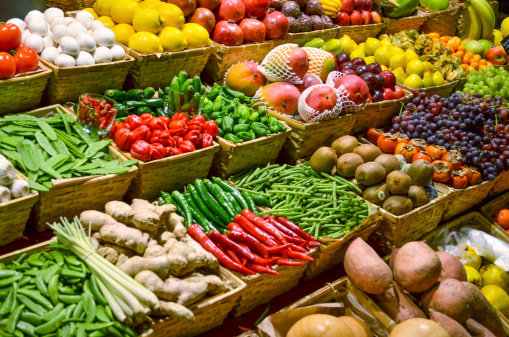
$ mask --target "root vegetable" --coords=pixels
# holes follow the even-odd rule
[[[167,254],[167,249],[162,246],[158,245],[154,245],[150,246],[150,244],[145,251],[143,258],[153,258],[165,255]]]
[[[440,312],[461,323],[463,323],[471,317],[473,310],[473,298],[468,289],[463,284],[463,283],[455,279],[447,279],[440,282],[435,286],[423,295],[421,299],[423,308],[426,312],[430,312],[431,310]]]
[[[90,226],[93,231],[98,231],[105,225],[111,225],[117,223],[115,219],[109,215],[102,212],[97,211],[93,210],[88,210],[80,213],[80,221],[84,227],[84,228],[88,229]]]
[[[443,251],[439,251],[436,253],[439,257],[441,262],[442,271],[441,272],[440,281],[450,278],[458,279],[456,280],[463,282],[467,280],[466,270],[463,265],[458,258],[451,254],[447,252]]]
[[[0,185],[7,186],[12,184],[14,179],[15,179],[16,174],[15,169],[12,163],[4,157],[0,159]]]
[[[11,195],[13,199],[21,198],[30,194],[30,189],[27,181],[22,179],[15,179],[12,184],[10,188],[11,188]]]
[[[118,260],[119,255],[117,251],[114,249],[110,247],[100,247],[96,249],[96,252],[103,257],[108,261],[113,264],[116,264]]]
[[[132,224],[132,220],[134,216],[134,212],[132,208],[127,204],[123,202],[117,201],[111,201],[105,204],[105,212],[121,223],[128,225]]]
[[[430,317],[430,319],[438,323],[449,333],[451,337],[472,337],[464,327],[459,323],[448,316],[439,312],[433,311]]]
[[[138,256],[134,256],[118,266],[121,270],[134,277],[134,276],[143,271],[151,271],[158,275],[159,277],[164,278],[171,273],[180,273],[180,271],[188,265],[187,261],[184,257],[176,255],[165,255],[154,258],[145,258]]]
[[[172,213],[167,221],[167,228],[171,231],[173,232],[177,239],[180,239],[184,237],[187,233],[187,231],[184,225],[184,218],[175,213]]]
[[[465,324],[467,329],[470,333],[472,337],[495,337],[495,335],[487,328],[478,322],[472,319],[468,319]]]
[[[476,286],[471,283],[467,282],[462,282],[473,298],[472,307],[472,314],[471,318],[479,323],[484,326],[489,328],[492,333],[497,337],[506,337],[506,336],[502,321],[496,310],[490,303],[481,291]]]
[[[189,321],[194,319],[194,315],[192,311],[181,305],[173,302],[159,301],[159,307],[153,311],[153,314],[157,316],[162,316],[166,317],[167,316],[174,317],[180,320]]]
[[[426,318],[426,315],[420,310],[418,306],[413,303],[396,283],[392,287],[383,294],[373,296],[374,301],[384,310],[386,314],[398,324],[412,318]]]
[[[106,247],[114,249],[119,255],[123,255],[122,254],[128,257],[131,257],[136,255],[137,253],[134,251],[130,249],[123,247],[118,246],[110,243],[105,243],[105,242],[101,244],[102,247]]]
[[[119,223],[102,226],[99,232],[101,240],[123,247],[131,249],[140,254],[143,254],[148,244],[148,241],[150,237],[149,234],[142,232],[138,229],[127,227],[126,225]]]

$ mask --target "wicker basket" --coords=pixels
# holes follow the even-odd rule
[[[377,37],[380,32],[387,26],[383,23],[377,24],[362,25],[350,26],[341,26],[338,33],[337,38],[341,38],[342,36],[347,35],[354,41],[358,44],[365,42],[368,37]]]
[[[259,63],[261,63],[267,54],[274,48],[287,42],[284,37],[283,39],[269,40],[259,43],[249,44],[238,46],[232,46],[230,47],[214,43],[216,49],[210,56],[203,72],[203,77],[211,82],[222,82],[226,73],[231,67],[237,63],[245,61],[253,61]]]
[[[495,181],[492,190],[490,191],[490,195],[496,195],[505,192],[509,190],[509,171],[505,170],[495,179]]]
[[[438,33],[442,36],[455,36],[458,28],[459,16],[460,18],[462,5],[456,5],[453,7],[452,5],[449,9],[434,13],[428,13],[428,10],[423,9],[421,10],[429,15],[427,20],[426,20],[421,27],[422,31],[426,34],[431,33]]]
[[[47,224],[60,220],[60,217],[64,217],[71,218],[78,215],[83,211],[88,210],[103,210],[106,202],[114,200],[122,200],[132,180],[136,175],[137,170],[136,166],[132,166],[129,172],[121,175],[112,174],[97,176],[80,177],[76,178],[53,180],[53,187],[47,192],[40,192],[38,201],[32,210],[29,223],[39,232],[48,229]],[[55,110],[60,105],[53,105],[26,113],[40,118],[45,116],[50,112]],[[112,157],[117,158],[116,154],[111,145],[108,152]],[[65,107],[60,107],[64,111],[68,111]]]
[[[152,331],[149,336],[152,337],[189,337],[198,335],[222,324],[225,319],[241,295],[245,290],[246,284],[231,272],[224,268],[220,267],[219,272],[221,278],[230,281],[235,287],[235,289],[219,295],[209,298],[202,302],[197,304],[190,308],[193,312],[195,319],[194,321],[183,321],[176,318],[171,318],[158,323],[151,327]]]
[[[47,8],[52,7],[57,7],[63,10],[64,12],[69,11],[76,11],[85,8],[92,8],[96,1],[94,0],[46,0],[46,6]]]
[[[185,70],[190,78],[200,74],[205,67],[210,54],[216,49],[212,46],[186,50],[176,52],[156,54],[141,54],[131,49],[124,45],[122,45],[128,54],[134,58],[135,62],[127,77],[126,87],[131,88],[144,88],[150,86],[155,88],[169,86],[172,78],[178,75],[181,70]]]
[[[90,66],[81,66],[66,68],[61,68],[48,61],[41,59],[44,64],[52,71],[44,97],[44,101],[51,104],[71,102],[76,102],[81,94],[86,93],[94,93],[103,94],[106,89],[121,89],[128,73],[129,68],[134,64],[133,58],[127,55],[124,60]]]
[[[212,164],[211,173],[222,178],[226,178],[245,169],[256,166],[262,166],[268,163],[274,163],[281,149],[287,138],[291,134],[291,130],[287,125],[287,131],[274,135],[266,136],[242,143],[236,144],[221,137],[216,138],[220,146],[219,150],[215,155]]]
[[[292,129],[291,135],[286,141],[280,154],[284,160],[291,163],[296,163],[299,159],[307,157],[313,154],[315,150],[322,146],[328,146],[338,137],[349,134],[353,128],[358,117],[354,115],[349,114],[341,116],[335,119],[314,123],[306,123],[303,121],[294,119],[291,116],[283,115],[277,112],[269,110],[269,114],[274,117],[287,123]]]
[[[18,112],[35,108],[39,106],[43,92],[52,72],[41,62],[39,62],[38,68],[35,72],[21,74],[13,78],[5,80],[0,80],[0,115],[11,113]]]
[[[309,32],[295,33],[289,33],[285,43],[292,43],[301,46],[315,38],[319,38],[325,41],[332,39],[337,37],[340,29],[339,25],[332,28],[326,29],[313,31]]]
[[[422,88],[418,89],[420,92],[424,92],[426,93],[428,97],[430,97],[434,95],[438,95],[442,97],[448,97],[452,94],[459,83],[459,80],[454,80],[456,81],[449,82],[439,86],[434,86],[426,88]],[[410,88],[402,84],[398,83],[397,85],[408,91],[412,92],[413,89]]]
[[[507,237],[509,243],[509,233],[500,227],[496,221],[495,222],[494,216],[497,212],[503,209],[509,208],[509,193],[506,193],[487,203],[480,208],[480,213],[492,222],[493,226],[497,227],[501,231],[503,232],[503,235]]]
[[[486,198],[493,187],[495,181],[485,181],[478,185],[471,186],[464,189],[454,189],[441,184],[436,184],[450,189],[451,191],[447,198],[447,204],[442,216],[442,220],[447,220],[455,216],[471,209],[480,203]]]
[[[384,101],[376,103],[370,103],[365,106],[364,110],[357,112],[358,118],[352,132],[364,132],[371,128],[377,128],[385,126],[391,122],[392,118],[400,113],[402,106],[409,102],[413,98],[413,94],[405,89],[405,97],[399,99]]]
[[[167,191],[178,190],[197,179],[201,179],[207,177],[215,154],[219,149],[219,145],[216,142],[210,147],[179,155],[165,158],[144,163],[140,161],[138,164],[138,170],[137,174],[129,187],[127,195],[129,199],[139,198],[149,200],[153,200],[159,197],[162,190]],[[130,153],[121,151],[113,144],[113,151],[121,158],[120,161],[134,159]]]
[[[386,27],[382,32],[383,34],[392,35],[397,33],[401,31],[413,29],[420,31],[421,27],[428,18],[429,14],[420,12],[421,13],[414,16],[406,17],[398,19],[384,18],[384,20]]]

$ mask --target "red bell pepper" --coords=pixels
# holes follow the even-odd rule
[[[202,138],[201,144],[201,148],[205,148],[210,147],[213,143],[213,136],[207,133],[203,133],[201,136]]]
[[[195,151],[195,147],[193,143],[191,141],[187,140],[183,140],[178,146],[180,150],[184,153],[192,152]]]
[[[135,130],[137,128],[142,125],[142,120],[140,116],[134,115],[130,115],[126,118],[125,122],[126,126],[131,130]]]
[[[168,125],[166,124],[164,120],[160,119],[160,117],[159,117],[152,119],[152,121],[150,123],[150,127],[152,131],[157,130],[166,130],[168,129]]]
[[[163,130],[165,131],[161,131],[160,138],[160,142],[163,146],[168,147],[168,146],[172,147],[174,146],[174,142],[170,132],[169,130]]]
[[[149,141],[152,144],[157,143],[161,143],[161,137],[162,131],[160,130],[155,130],[154,132],[153,130],[151,137]]]
[[[184,124],[188,122],[189,121],[188,116],[184,113],[176,113],[171,119],[172,123],[174,121],[183,120],[184,122]]]
[[[187,132],[188,131],[187,129],[186,122],[183,120],[172,120],[169,125],[169,127],[168,127],[172,135],[180,136],[184,136]]]
[[[202,140],[200,131],[196,130],[190,130],[192,131],[188,131],[186,135],[184,136],[184,140],[188,140],[196,146],[194,147],[199,147],[201,143]]]
[[[120,129],[115,132],[114,141],[118,148],[124,151],[129,151],[135,140],[134,139],[134,133],[130,130],[126,128],[121,128],[123,129]]]
[[[262,243],[269,247],[274,247],[279,245],[270,235],[254,225],[246,218],[243,216],[238,214],[234,216],[234,221],[238,224],[248,233],[254,237]]]
[[[182,152],[179,148],[171,147],[166,147],[165,149],[167,153],[166,156],[173,156],[182,154]]]
[[[202,124],[202,132],[205,133],[210,134],[214,139],[219,133],[219,129],[215,121],[213,120],[209,120],[211,121],[207,121]]]
[[[162,144],[158,143],[154,143],[156,144],[150,144],[150,145],[152,149],[152,153],[151,158],[152,160],[156,160],[164,158],[166,156],[166,152],[165,148]]]
[[[151,122],[156,118],[151,114],[147,113],[143,113],[140,117],[142,121],[142,124],[147,126],[150,127]]]
[[[201,115],[195,115],[190,121],[186,123],[187,128],[190,130],[200,130],[201,132],[201,127],[204,122],[205,122],[205,118]]]
[[[119,129],[126,128],[126,126],[124,123],[117,121],[115,121],[112,126],[110,130],[109,135],[111,139],[114,139],[115,134]]]
[[[170,123],[171,119],[169,117],[165,116],[164,116],[157,117],[161,120],[164,121],[167,126]]]
[[[135,143],[138,140],[143,140],[147,142],[150,141],[151,135],[151,131],[149,127],[145,125],[142,125],[132,131],[133,133],[133,138]]]
[[[253,213],[248,209],[244,209],[241,214],[248,219],[248,220],[256,225],[260,228],[274,237],[282,244],[286,244],[288,242],[287,241],[279,230],[273,225],[267,221],[259,217]]]
[[[178,136],[174,136],[172,137],[173,141],[175,147],[178,147],[183,140],[184,140],[183,137]]]
[[[132,156],[144,162],[150,161],[151,159],[153,150],[149,143],[144,140],[139,139],[132,146],[130,152]]]
[[[196,123],[200,123],[200,124],[205,122],[206,121],[203,115],[195,115],[191,120],[190,122]]]

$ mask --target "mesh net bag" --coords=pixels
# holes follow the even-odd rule
[[[343,103],[341,111],[341,114],[351,114],[357,112],[365,108],[366,103],[364,104],[357,104],[350,100],[348,93],[341,84],[337,89],[339,98]],[[335,87],[334,82],[337,79],[346,74],[338,71],[332,71],[328,76],[326,83],[328,85]]]
[[[299,48],[298,44],[283,44],[273,49],[266,55],[259,68],[260,72],[271,82],[286,82],[294,84],[302,84],[302,79],[294,73],[288,64],[288,60],[291,52],[294,48]]]
[[[339,91],[332,86],[327,85],[323,84],[312,86],[306,89],[301,95],[298,102],[298,112],[302,119],[306,122],[317,122],[335,118],[338,117],[341,112],[343,104],[343,101],[340,97]],[[319,89],[322,88],[332,89],[331,94],[335,96],[336,102],[335,106],[331,110],[319,111],[315,110],[308,105],[306,100],[312,93],[315,89]]]
[[[308,74],[313,74],[321,78],[322,71],[324,64],[327,59],[331,59],[335,67],[335,61],[332,55],[328,52],[317,48],[307,47],[303,47],[309,57],[309,65]]]

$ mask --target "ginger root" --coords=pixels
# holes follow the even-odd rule
[[[98,248],[97,247],[96,251],[99,255],[103,257],[108,261],[113,264],[116,264],[119,256],[119,253],[114,249],[110,247],[106,247],[102,246]]]
[[[148,244],[148,241],[150,237],[149,234],[141,232],[139,229],[131,228],[125,225],[120,223],[102,226],[99,232],[100,236],[100,240],[108,242],[123,247],[128,248],[133,250],[139,254],[143,254]]]
[[[184,257],[176,255],[163,255],[153,258],[145,258],[138,256],[133,257],[121,264],[116,263],[119,268],[131,276],[134,276],[142,271],[152,271],[160,277],[164,278],[171,273],[178,272],[187,265],[187,261]]]
[[[117,222],[114,218],[107,214],[98,211],[92,210],[88,210],[80,213],[80,221],[84,228],[89,229],[87,228],[91,227],[92,231],[99,231],[101,227],[105,225],[114,224]]]
[[[150,246],[150,244],[145,251],[143,258],[153,258],[165,255],[167,254],[167,249],[162,246],[158,245],[154,245]]]
[[[153,311],[153,314],[157,316],[167,316],[174,317],[181,320],[188,321],[194,320],[194,315],[192,311],[188,309],[185,306],[172,302],[159,301],[159,307]]]
[[[105,204],[105,212],[119,222],[128,225],[132,225],[132,220],[134,216],[134,212],[132,208],[126,203],[119,201],[110,201]]]
[[[182,238],[187,234],[187,230],[184,225],[184,218],[175,213],[172,213],[168,219],[167,222],[167,228],[175,235],[177,239],[181,239]]]
[[[131,206],[123,202],[117,201],[108,202],[105,206],[106,213],[110,215],[118,221],[127,225],[132,225],[141,230],[148,232],[153,232],[166,222],[171,213],[176,211],[176,207],[173,205],[168,205],[156,206],[145,200],[139,199],[134,199]]]

